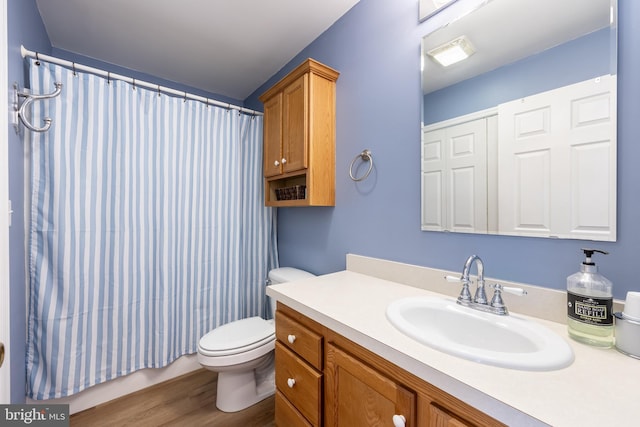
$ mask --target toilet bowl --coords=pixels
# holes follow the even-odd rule
[[[274,321],[255,316],[238,320],[219,326],[199,339],[197,359],[204,368],[218,372],[216,406],[223,412],[236,412],[253,405],[274,394],[275,390],[274,365],[275,331]],[[311,273],[288,267],[274,269],[269,272],[269,285],[314,277]],[[270,299],[271,313],[275,313],[275,300]]]

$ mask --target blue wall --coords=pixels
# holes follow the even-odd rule
[[[15,133],[13,126],[10,126],[8,131],[9,195],[13,208],[12,223],[10,230],[10,271],[11,361],[11,403],[20,403],[25,401],[25,347],[26,343],[25,302],[26,282],[24,253],[25,249],[24,222],[24,188],[23,169],[24,155],[22,137]],[[20,54],[21,44],[44,53],[50,53],[51,46],[34,0],[7,1],[8,39],[8,73],[9,83],[18,82],[21,88],[25,87],[26,70]]]
[[[421,108],[419,62],[421,37],[428,32],[430,23],[417,24],[417,0],[361,0],[353,9],[304,50],[245,102],[251,108],[259,108],[258,95],[307,57],[312,57],[340,71],[337,87],[336,182],[336,206],[332,208],[280,208],[278,214],[280,264],[306,269],[319,274],[345,269],[345,253],[352,253],[414,264],[459,271],[470,254],[477,253],[484,259],[487,275],[506,280],[512,280],[560,289],[565,287],[566,277],[577,270],[582,259],[581,246],[592,245],[611,253],[597,259],[602,273],[614,282],[614,297],[623,298],[627,290],[640,290],[634,258],[640,243],[640,199],[637,195],[637,187],[640,182],[640,145],[636,141],[640,126],[637,116],[640,106],[640,31],[636,24],[640,17],[640,1],[619,0],[618,119],[618,242],[611,243],[500,236],[486,236],[420,231],[420,130]],[[366,147],[372,151],[376,168],[365,182],[353,183],[347,171],[351,160]]]

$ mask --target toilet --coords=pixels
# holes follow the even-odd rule
[[[275,347],[275,328],[273,320],[266,320],[260,317],[250,317],[222,325],[209,332],[199,340],[197,357],[200,364],[206,369],[218,372],[216,407],[225,412],[234,412],[242,410],[259,402],[275,393],[274,351]],[[269,285],[310,278],[315,276],[305,271],[289,267],[275,268],[269,272]],[[275,299],[269,298],[271,311],[274,316],[276,307]]]

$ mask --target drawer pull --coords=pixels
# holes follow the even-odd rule
[[[295,379],[291,378],[289,378],[287,379],[287,383],[289,387],[289,388],[293,388],[296,382]]]
[[[394,427],[404,427],[406,422],[406,420],[404,416],[402,415],[393,415],[392,419]]]
[[[275,162],[274,160],[274,166],[277,167],[281,164],[280,163],[277,159]]]
[[[293,344],[295,342],[296,338],[296,336],[294,335],[288,335],[287,339],[290,344]]]
[[[283,165],[287,163],[287,162],[286,158],[282,158],[281,162],[282,162]]]

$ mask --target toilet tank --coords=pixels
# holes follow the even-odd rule
[[[269,285],[282,283],[305,279],[308,278],[315,277],[315,275],[306,271],[290,267],[281,267],[270,270],[268,275]],[[269,297],[267,297],[270,303],[271,313],[271,317],[275,316],[276,306],[276,299]]]

